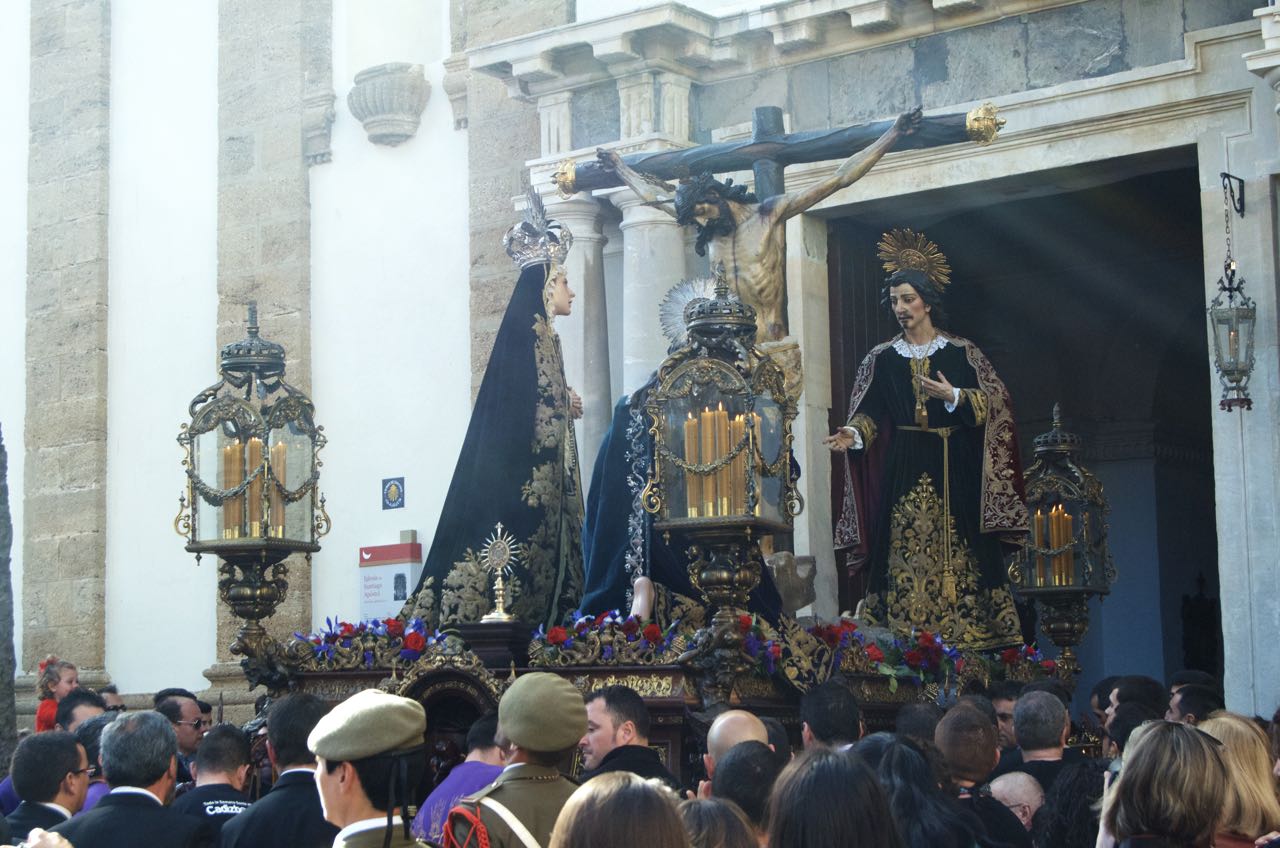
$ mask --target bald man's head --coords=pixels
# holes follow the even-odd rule
[[[707,741],[708,752],[706,762],[709,777],[714,768],[714,763],[723,757],[733,746],[746,741],[757,741],[768,744],[768,732],[764,724],[758,717],[744,710],[729,710],[717,717],[708,732]]]
[[[990,783],[991,796],[1002,803],[1016,815],[1027,830],[1031,830],[1033,815],[1044,804],[1044,793],[1040,784],[1034,777],[1024,772],[1015,771],[1004,774]]]

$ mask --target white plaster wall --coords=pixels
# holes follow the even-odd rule
[[[176,437],[191,397],[215,379],[217,136],[217,4],[142,0],[125,0],[112,5],[109,228],[108,421],[106,648],[107,670],[124,691],[152,691],[170,685],[202,690],[207,684],[200,673],[215,659],[215,559],[207,557],[198,568],[171,527],[184,486]]]
[[[470,416],[470,334],[468,262],[466,131],[454,131],[451,107],[442,89],[443,59],[448,53],[448,3],[367,3],[360,0],[334,0],[334,77],[337,96],[332,163],[312,167],[312,314],[313,399],[329,440],[321,480],[334,528],[313,560],[313,613],[316,621],[335,615],[354,619],[359,613],[357,556],[360,546],[398,543],[400,530],[415,529],[427,550]],[[433,89],[416,136],[396,148],[373,145],[345,105],[354,75],[365,67],[392,61],[422,63]],[[381,510],[381,479],[405,476],[406,506],[397,510]]]
[[[11,564],[15,617],[14,639],[16,656],[22,657],[22,568],[25,391],[26,271],[29,60],[30,37],[29,4],[20,2],[5,10],[5,25],[0,28],[0,79],[7,81],[0,89],[0,113],[8,117],[0,126],[0,422],[8,455],[8,483],[14,535]]]

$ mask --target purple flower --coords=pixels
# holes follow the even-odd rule
[[[611,646],[607,645],[602,648],[602,660],[609,661],[613,659],[614,655],[614,650]]]

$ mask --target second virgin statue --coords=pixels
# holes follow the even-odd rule
[[[539,196],[531,190],[524,220],[506,232],[503,246],[521,269],[481,384],[465,438],[418,587],[405,610],[434,626],[478,621],[495,607],[493,580],[501,573],[507,610],[518,620],[531,625],[559,623],[581,598],[583,572],[581,538],[583,507],[574,424],[582,411],[580,398],[566,385],[560,341],[553,325],[556,317],[570,315],[573,298],[562,263],[572,244],[572,234],[556,220],[547,217]]]

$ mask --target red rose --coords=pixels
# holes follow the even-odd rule
[[[659,643],[663,637],[662,629],[655,623],[650,623],[643,628],[642,637],[648,642],[652,644]]]
[[[419,652],[425,649],[426,645],[426,638],[420,633],[414,631],[408,633],[404,636],[403,645],[405,649]]]
[[[870,661],[877,663],[883,662],[885,658],[883,651],[877,645],[873,644],[866,647],[865,650],[866,655]]]
[[[1056,662],[1051,659],[1041,661],[1041,665],[1044,670],[1050,674],[1056,673]]]
[[[904,657],[905,664],[910,668],[919,668],[922,663],[924,658],[920,651],[913,649],[905,652]]]
[[[935,638],[932,634],[927,631],[920,632],[918,639],[918,645],[923,648],[934,646],[936,645]]]
[[[753,621],[752,616],[744,614],[738,617],[738,623],[740,631],[745,634],[751,630]]]
[[[857,623],[851,620],[845,619],[841,621],[840,628],[840,633],[855,632],[859,629]]]
[[[782,652],[780,645],[775,643],[770,645],[769,650],[770,655],[775,659],[781,658]]]
[[[1036,651],[1034,647],[1030,645],[1026,645],[1024,648],[1025,657],[1030,658],[1034,658]]]
[[[640,628],[639,620],[634,617],[629,617],[622,623],[622,630],[624,634],[629,636],[637,632]]]
[[[388,618],[383,621],[389,637],[398,638],[404,635],[404,623],[400,620],[396,618]]]
[[[1020,651],[1016,648],[1008,648],[1001,652],[1000,659],[1003,664],[1010,665],[1017,663],[1020,657]]]
[[[546,639],[549,644],[557,646],[565,643],[568,639],[568,633],[563,626],[554,626],[547,632]]]
[[[340,635],[345,636],[351,636],[354,632],[354,626],[347,622],[340,622]]]

